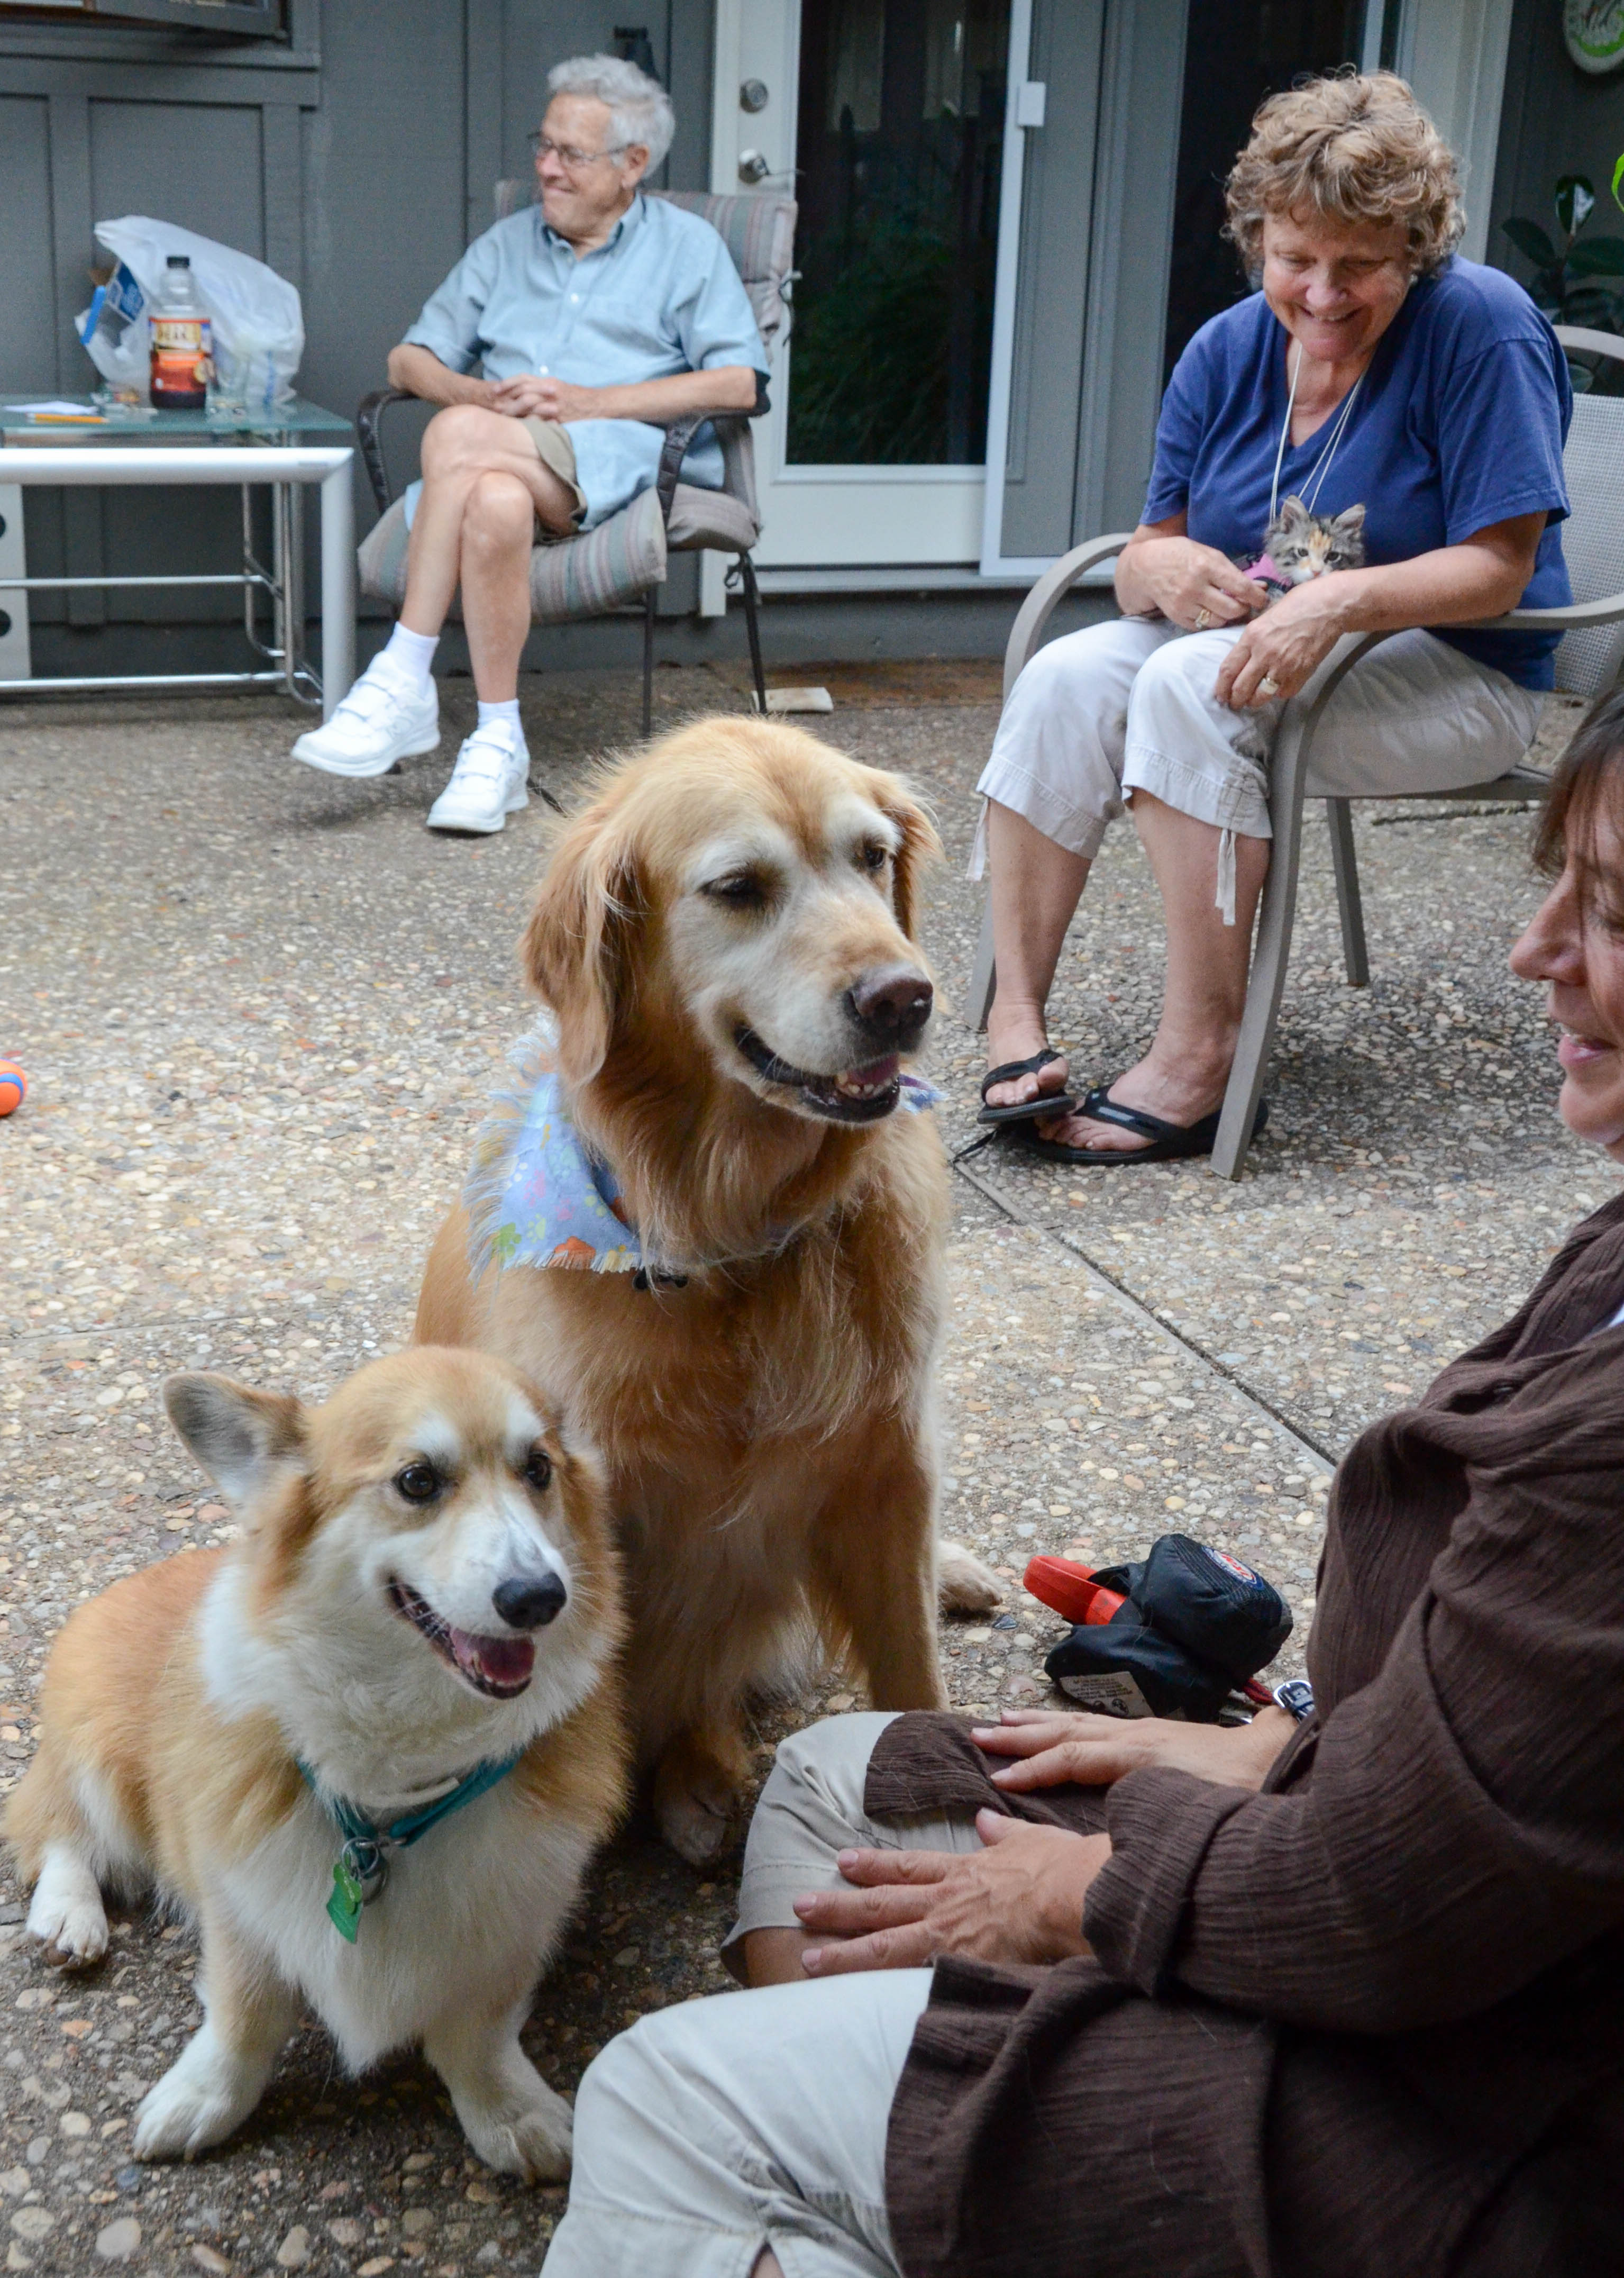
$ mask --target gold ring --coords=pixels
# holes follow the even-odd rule
[[[1272,674],[1268,674],[1259,682],[1259,692],[1266,697],[1272,698],[1279,694],[1279,684]]]
[[[1204,631],[1209,629],[1213,622],[1212,614],[1207,608],[1203,607],[1198,610],[1194,622],[1194,630]]]

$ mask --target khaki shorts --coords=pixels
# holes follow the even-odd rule
[[[567,427],[560,423],[532,416],[525,417],[522,423],[530,434],[540,462],[559,478],[573,493],[576,502],[575,521],[577,530],[588,503],[577,479],[574,446]],[[538,519],[537,543],[557,543],[570,533],[545,529]]]

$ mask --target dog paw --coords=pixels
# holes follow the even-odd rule
[[[42,1948],[42,1958],[54,1968],[80,1970],[92,1967],[105,1955],[109,1941],[108,1922],[99,1889],[89,1870],[75,1861],[49,1861],[34,1891],[27,1921],[27,1932]]]
[[[944,1614],[979,1615],[992,1611],[1005,1594],[999,1579],[963,1545],[952,1540],[942,1540],[939,1546],[937,1571],[940,1610]]]
[[[657,1805],[657,1817],[664,1839],[690,1867],[705,1868],[720,1859],[728,1847],[732,1824],[731,1794],[725,1800],[700,1790],[681,1789],[661,1795]]]
[[[484,2110],[472,2108],[466,2098],[461,2116],[469,2142],[487,2165],[499,2172],[516,2175],[532,2183],[565,2182],[570,2172],[573,2117],[569,2106],[537,2077],[532,2100],[522,2106],[500,2105]]]
[[[229,2137],[254,2108],[260,2096],[260,2075],[245,2079],[243,2068],[216,2044],[210,2045],[210,2030],[205,2024],[177,2061],[146,2096],[136,2112],[133,2140],[133,2156],[143,2161],[190,2157]]]

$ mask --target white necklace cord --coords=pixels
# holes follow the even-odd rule
[[[1304,485],[1304,505],[1310,514],[1314,513],[1318,496],[1352,413],[1365,373],[1361,372],[1345,399],[1328,440]],[[1273,526],[1278,512],[1278,486],[1285,450],[1289,437],[1292,412],[1304,357],[1300,348],[1295,370],[1291,378],[1286,410],[1279,440],[1271,484],[1269,526]]]
[[[1311,515],[1348,421],[1363,377],[1362,371],[1345,399],[1328,440],[1305,485],[1304,506]],[[1224,828],[1220,832],[1215,902],[1225,927],[1236,924],[1236,876],[1235,835],[1232,828]],[[1291,375],[1286,410],[1277,447],[1271,485],[1269,524],[1271,529],[1277,516],[1279,480],[1304,357],[1300,348],[1294,371]]]

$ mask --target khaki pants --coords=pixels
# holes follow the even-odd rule
[[[575,448],[566,425],[533,416],[522,420],[543,464],[557,476],[573,493],[576,501],[575,520],[577,528],[586,510],[586,497],[578,481]],[[572,533],[546,530],[538,519],[536,529],[537,543],[556,543]]]
[[[583,2075],[576,2106],[575,2160],[568,2209],[545,2261],[547,2278],[750,2278],[762,2249],[771,2246],[788,2278],[899,2278],[885,2205],[884,2164],[889,2108],[932,1979],[928,1969],[876,1972],[713,1997],[654,2014],[609,2044]],[[869,1757],[890,1716],[872,1712],[830,1718],[781,1743],[748,1836],[738,1920],[724,1950],[731,1963],[741,1938],[753,1928],[796,1926],[795,1895],[840,1884],[835,1856],[853,1846],[972,1850],[980,1846],[972,1819],[924,1815],[876,1823],[861,1808]]]
[[[824,1720],[782,1741],[752,1818],[745,1848],[737,1919],[722,1948],[722,1959],[736,1976],[742,1975],[742,1939],[753,1930],[799,1926],[791,1904],[797,1895],[845,1886],[834,1861],[842,1850],[857,1847],[972,1853],[982,1847],[972,1817],[915,1813],[881,1822],[870,1819],[862,1807],[869,1760],[893,1714],[860,1711]]]

